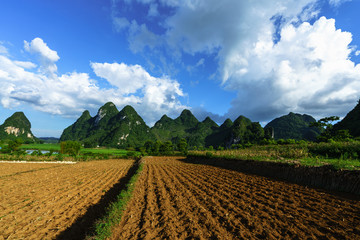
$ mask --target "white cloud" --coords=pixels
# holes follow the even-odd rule
[[[197,62],[196,67],[198,67],[204,65],[205,60],[206,59],[202,58]]]
[[[152,76],[144,69],[139,65],[127,65],[123,63],[90,63],[96,75],[108,81],[112,86],[116,87],[116,93],[126,96],[130,94],[134,94],[133,97],[136,97],[136,101],[133,101],[132,104],[136,109],[141,110],[141,115],[148,120],[149,124],[153,124],[157,120],[165,113],[172,115],[179,112],[185,108],[178,99],[178,97],[184,96],[179,83],[166,77],[157,78]]]
[[[51,62],[55,62],[59,60],[60,58],[57,53],[56,51],[52,50],[48,47],[46,43],[45,44],[41,38],[34,38],[30,43],[26,41],[24,41],[24,48],[29,52],[40,54],[40,56],[47,60]]]
[[[336,115],[343,115],[353,107],[360,95],[359,77],[359,68],[350,59],[350,52],[358,53],[355,48],[349,46],[352,39],[351,34],[335,28],[335,19],[318,18],[319,12],[319,0],[260,0],[256,1],[248,0],[226,0],[222,1],[212,0],[204,0],[192,1],[159,1],[162,5],[176,7],[172,14],[159,24],[164,28],[164,34],[156,35],[148,30],[146,26],[142,25],[146,34],[131,34],[130,41],[135,39],[137,48],[131,48],[137,52],[142,51],[147,45],[151,49],[156,48],[158,43],[169,52],[177,55],[176,60],[183,52],[192,55],[200,53],[210,56],[216,55],[218,63],[217,75],[221,76],[221,86],[226,89],[238,91],[237,98],[233,100],[232,105],[228,115],[234,117],[243,114],[257,121],[265,121],[290,111],[296,111],[313,114],[317,116]],[[329,0],[329,4],[336,7],[347,0]],[[312,26],[306,21],[318,19]],[[273,37],[279,37],[276,42]],[[277,18],[280,22],[274,23]],[[188,72],[193,68],[188,67]]]
[[[155,46],[159,46],[161,42],[161,40],[157,35],[152,32],[148,30],[147,26],[144,24],[139,25],[136,21],[137,20],[133,20],[130,25],[129,30],[129,37],[128,41],[130,46],[131,51],[135,53],[140,52],[147,46],[151,48],[154,48]]]
[[[116,31],[120,32],[121,31],[125,29],[130,26],[130,24],[128,20],[126,18],[122,17],[114,17],[113,19],[113,23],[115,27]]]
[[[8,53],[8,51],[6,47],[2,45],[1,46],[1,41],[0,44],[0,54],[7,55]]]
[[[153,17],[158,16],[159,14],[158,9],[158,5],[156,3],[152,3],[151,5],[150,3],[148,14],[148,16]]]
[[[337,7],[342,4],[346,2],[352,1],[350,0],[329,0],[329,4],[335,7]]]
[[[31,62],[23,61],[13,61],[16,65],[25,69],[31,69],[37,67],[37,65]]]
[[[26,41],[24,41],[24,49],[30,53],[36,54],[39,55],[40,59],[41,66],[39,70],[46,74],[50,77],[56,77],[55,74],[57,71],[57,67],[55,63],[57,61],[60,59],[56,51],[50,49],[44,41],[40,38],[34,38],[30,43]]]
[[[226,88],[239,91],[238,97],[233,103],[231,111],[244,113],[256,119],[262,119],[266,116],[274,117],[278,114],[293,111],[310,113],[317,116],[331,115],[342,115],[350,110],[360,95],[360,67],[354,64],[349,57],[352,50],[349,45],[352,40],[352,34],[335,29],[335,20],[322,17],[312,25],[306,22],[296,27],[291,24],[286,25],[281,32],[281,40],[276,44],[272,43],[271,37],[264,38],[255,43],[253,48],[247,49],[247,57],[243,60],[241,48],[234,52],[234,56],[225,62],[224,67],[227,71],[224,80],[224,84]]]
[[[119,93],[123,94],[127,94],[136,93],[137,90],[140,89],[148,82],[153,78],[139,65],[129,66],[123,63],[117,64],[119,63],[91,63],[91,66],[96,75],[102,78],[107,80],[110,84],[118,88]]]
[[[0,85],[3,86],[0,90],[0,104],[6,108],[12,108],[24,104],[31,106],[35,109],[44,112],[69,117],[78,117],[84,109],[95,111],[106,102],[112,101],[120,108],[126,105],[131,105],[137,109],[141,115],[148,124],[152,124],[164,114],[175,115],[185,108],[180,102],[178,98],[184,95],[178,82],[165,77],[157,78],[152,76],[144,69],[138,65],[127,65],[124,63],[90,63],[96,75],[106,80],[113,87],[105,89],[98,86],[96,81],[90,78],[89,74],[75,72],[58,75],[54,72],[50,77],[46,72],[37,71],[44,66],[41,58],[39,68],[35,63],[13,60],[6,56],[0,54]],[[52,61],[58,59],[56,52],[52,50],[40,39],[24,45],[28,51],[38,53]]]

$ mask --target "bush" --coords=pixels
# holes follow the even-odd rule
[[[181,138],[177,146],[179,151],[183,154],[186,155],[188,151],[188,144],[186,140],[187,139],[182,138],[182,140]]]
[[[81,144],[79,142],[75,141],[65,141],[60,143],[60,152],[63,154],[68,154],[73,157],[76,158],[79,153],[81,148]]]
[[[126,154],[127,157],[136,157],[137,153],[134,151],[128,151]]]
[[[31,156],[42,156],[43,155],[41,151],[39,150],[34,150],[31,154]]]
[[[211,152],[206,152],[206,157],[209,157],[210,158],[214,156],[215,155]]]
[[[309,152],[315,155],[320,155],[325,157],[334,158],[338,158],[347,159],[349,158],[358,159],[358,158],[360,154],[360,142],[339,142],[331,141],[327,143],[323,143],[312,144],[308,146]]]

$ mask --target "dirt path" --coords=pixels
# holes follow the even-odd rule
[[[81,163],[71,165],[47,164],[15,164],[11,167],[4,163],[0,164],[0,171],[2,176],[0,180],[0,239],[52,239],[67,228],[80,216],[84,214],[89,207],[97,203],[106,192],[125,175],[133,163],[133,160],[108,160],[106,161],[97,161]]]
[[[153,158],[145,159],[145,166],[134,193],[134,196],[125,212],[121,222],[114,232],[112,239],[244,239],[360,239],[360,201],[345,199],[337,196],[294,184],[290,184],[265,178],[209,166],[185,163],[174,158]]]

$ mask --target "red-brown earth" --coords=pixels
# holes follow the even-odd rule
[[[124,177],[134,162],[133,160],[107,160],[105,161],[99,161],[83,162],[75,164],[26,163],[0,163],[0,239],[52,239],[72,225],[77,219],[85,214],[88,208],[99,202],[103,195]]]
[[[119,225],[114,228],[112,239],[360,239],[360,200],[346,198],[335,194],[271,179],[205,165],[186,163],[177,157],[149,157],[144,160],[144,168],[135,188],[134,195],[125,212]]]

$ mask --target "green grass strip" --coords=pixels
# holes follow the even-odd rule
[[[87,238],[101,240],[105,239],[111,236],[112,232],[112,228],[120,222],[122,217],[123,212],[126,208],[127,204],[130,200],[133,192],[135,188],[135,184],[140,175],[143,168],[143,163],[140,163],[138,168],[135,174],[131,178],[126,186],[124,190],[123,189],[117,197],[117,200],[111,203],[107,210],[107,212],[103,218],[97,221],[95,225],[95,235]]]

